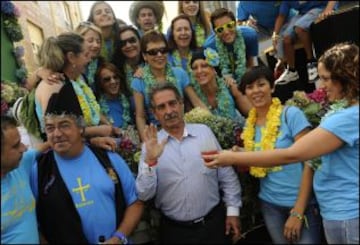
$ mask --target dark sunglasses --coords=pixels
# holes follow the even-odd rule
[[[113,76],[105,77],[101,79],[102,82],[107,83],[111,81],[113,79],[115,82],[119,82],[119,77],[115,75]]]
[[[130,38],[122,40],[119,41],[120,48],[121,47],[127,46],[125,45],[128,43],[133,44],[137,42],[137,38],[135,37],[130,37]]]
[[[157,55],[159,52],[163,55],[169,52],[168,48],[164,47],[163,48],[153,49],[145,51],[146,54],[153,56]]]
[[[235,25],[236,25],[235,21],[230,21],[232,22],[229,22],[221,26],[215,28],[215,32],[219,34],[221,34],[224,30],[231,29],[231,30],[234,29]]]

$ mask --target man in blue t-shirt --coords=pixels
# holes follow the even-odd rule
[[[15,119],[7,116],[1,116],[1,244],[22,244],[26,243],[35,244],[39,244],[39,236],[37,226],[35,210],[35,201],[29,184],[31,165],[33,163],[37,153],[36,149],[26,151],[26,146],[22,143]],[[47,148],[47,144],[39,144],[38,150],[43,150]]]
[[[49,243],[73,243],[82,244],[86,243],[95,244],[102,240],[109,244],[127,244],[127,239],[138,223],[141,217],[143,209],[143,203],[138,200],[135,185],[135,180],[129,168],[120,155],[97,148],[86,145],[83,140],[84,128],[84,121],[80,106],[71,102],[77,98],[66,98],[66,94],[61,92],[51,96],[44,118],[45,131],[52,150],[38,157],[37,164],[33,166],[31,178],[31,186],[37,202],[36,209],[40,232]]]

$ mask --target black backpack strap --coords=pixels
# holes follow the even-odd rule
[[[117,173],[112,164],[106,151],[102,149],[89,145],[88,146],[98,159],[99,161],[105,169],[109,176],[112,180],[114,184],[115,189],[116,215],[116,220],[117,228],[124,217],[124,213],[126,208],[126,204],[122,188],[121,181]]]

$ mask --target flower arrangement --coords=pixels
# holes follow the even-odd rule
[[[214,67],[219,65],[220,59],[220,58],[217,52],[214,50],[210,48],[205,48],[203,52],[204,52],[204,56],[206,57],[206,61],[210,66]]]
[[[121,155],[121,156],[125,161],[128,165],[130,169],[136,177],[138,170],[138,164],[140,159],[141,153],[141,146],[139,136],[134,126],[129,125],[126,129],[122,131],[122,135],[121,137],[116,139],[117,141],[117,147],[116,152]]]
[[[242,146],[242,142],[240,136],[241,132],[241,128],[239,124],[231,119],[211,114],[210,112],[202,108],[196,107],[184,115],[184,119],[186,123],[201,123],[207,125],[213,132],[219,143],[223,149],[229,149],[235,145]]]
[[[316,90],[308,94],[303,91],[294,91],[293,97],[287,100],[285,104],[291,106],[295,106],[301,109],[304,113],[308,120],[311,124],[313,128],[317,127],[321,120],[330,109],[330,105],[327,99],[325,89],[316,89]],[[321,159],[322,158],[318,157],[311,160],[307,161],[307,163],[312,169],[317,170],[321,165]]]
[[[326,98],[326,92],[322,89],[318,89],[310,93],[306,93],[303,91],[294,91],[293,97],[287,100],[285,104],[291,106],[295,106],[301,109],[304,113],[307,118],[314,128],[319,125],[321,119],[329,109],[329,103]]]
[[[14,82],[13,82],[6,80],[2,80],[1,83],[1,113],[2,115],[7,112],[9,108],[13,105],[18,98],[23,96],[29,92],[25,89],[26,88],[20,86]]]
[[[1,8],[2,16],[3,20],[4,30],[7,35],[12,42],[17,42],[23,39],[23,34],[21,28],[21,27],[18,23],[17,19],[20,15],[18,8],[10,1],[2,1],[1,4]]]

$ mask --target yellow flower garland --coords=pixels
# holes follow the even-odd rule
[[[274,149],[277,138],[279,133],[279,129],[281,122],[280,117],[283,107],[279,99],[277,98],[273,98],[272,103],[266,116],[266,123],[265,127],[261,131],[261,143],[260,141],[261,150],[269,150]],[[256,117],[257,113],[255,108],[252,108],[249,113],[244,130],[242,135],[244,142],[244,146],[247,151],[255,151],[255,145],[254,141],[255,135],[255,129]],[[255,167],[250,167],[250,174],[255,177],[262,178],[266,176],[267,172],[273,171],[277,171],[281,170],[281,166],[269,168]]]

